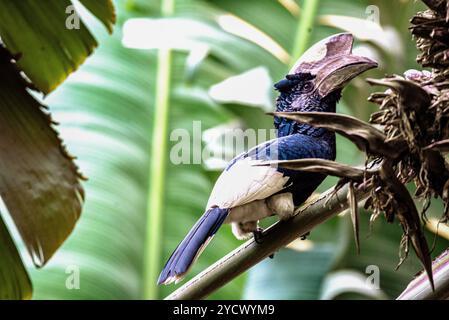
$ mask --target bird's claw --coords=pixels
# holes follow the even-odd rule
[[[259,227],[254,231],[253,232],[254,240],[257,244],[261,244],[263,241],[262,242],[263,234],[263,229]]]

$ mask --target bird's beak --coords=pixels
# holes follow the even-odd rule
[[[342,33],[327,38],[316,44],[306,51],[290,71],[289,74],[302,73],[310,73],[315,77],[314,81],[315,88],[322,97],[326,96],[330,93],[338,89],[342,89],[349,81],[367,70],[377,67],[378,63],[366,57],[358,56],[352,54],[353,37],[350,33]]]
[[[377,63],[369,58],[352,55],[347,55],[333,61],[331,61],[321,69],[315,80],[316,85],[315,86],[322,97],[326,96],[330,93],[338,89],[342,89],[349,81],[366,71],[373,68],[377,67]]]

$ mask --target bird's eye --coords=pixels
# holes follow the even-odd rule
[[[313,83],[309,81],[307,82],[305,82],[302,86],[301,90],[303,93],[307,93],[311,91],[314,87]]]

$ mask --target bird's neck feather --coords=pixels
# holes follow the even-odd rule
[[[280,137],[296,134],[300,134],[327,139],[335,139],[335,134],[327,130],[328,129],[314,127],[304,123],[300,123],[282,118],[275,117],[274,124],[277,130],[277,136]],[[286,108],[291,102],[288,96],[281,94],[277,100],[277,111],[286,111],[309,112],[336,112],[336,105],[342,95],[340,90],[328,95],[327,97],[320,99],[318,103],[307,104],[294,110],[286,110]]]

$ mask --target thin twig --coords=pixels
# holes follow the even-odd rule
[[[296,215],[290,220],[276,223],[264,232],[262,242],[258,244],[252,239],[248,241],[235,250],[230,253],[205,270],[167,297],[165,299],[182,300],[202,299],[223,286],[239,275],[252,267],[281,248],[284,247],[300,236],[307,234],[315,227],[348,208],[348,203],[347,199],[348,191],[348,186],[346,185],[336,192],[332,189],[326,192],[316,200],[299,209]],[[367,189],[363,190],[359,188],[355,190],[358,201],[364,200],[368,195],[370,190]]]

